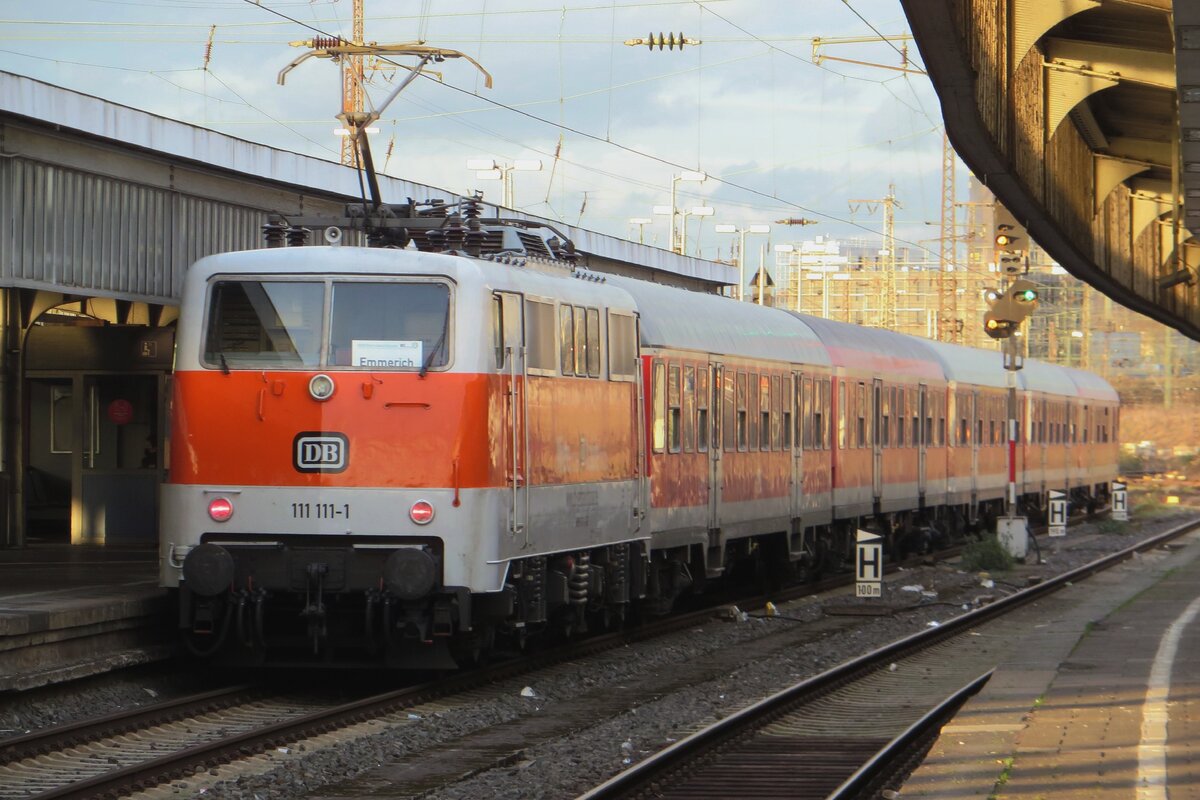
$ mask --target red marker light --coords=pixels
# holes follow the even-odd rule
[[[217,522],[224,522],[232,517],[234,509],[231,501],[226,498],[220,497],[212,500],[208,507],[208,512],[211,518]]]
[[[410,518],[413,522],[419,525],[425,525],[432,521],[434,517],[434,510],[432,505],[428,501],[420,500],[413,504],[409,511]]]

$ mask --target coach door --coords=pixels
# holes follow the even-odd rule
[[[791,443],[792,455],[791,514],[793,519],[801,517],[805,511],[803,454],[805,445],[804,432],[813,429],[810,420],[811,414],[812,378],[805,384],[805,376],[801,373],[793,373],[791,377],[791,385],[784,395],[785,408],[790,407],[792,411],[784,416],[784,424],[791,429],[784,432],[784,441]]]
[[[509,532],[515,542],[528,543],[528,523],[529,505],[526,469],[528,442],[526,426],[526,350],[523,334],[523,304],[521,294],[497,293],[499,320],[494,322],[494,332],[497,338],[497,358],[503,375],[506,394],[504,427],[508,448],[506,475],[510,497]]]
[[[874,379],[873,383],[871,427],[871,441],[873,450],[872,463],[873,487],[873,497],[877,500],[882,497],[883,474],[883,457],[882,424],[881,420],[883,411],[882,383],[881,379]]]
[[[711,531],[721,528],[720,515],[723,483],[722,442],[723,422],[723,366],[719,364],[711,364],[708,385],[708,398],[709,420],[707,424],[710,432],[708,447],[709,453],[709,519],[708,526]]]
[[[917,430],[912,430],[913,442],[918,448],[918,492],[922,496],[926,493],[926,444],[924,436],[921,436]],[[919,387],[919,419],[924,420],[928,398],[928,386],[922,383]],[[900,425],[905,421],[901,419]]]

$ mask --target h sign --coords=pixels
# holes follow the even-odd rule
[[[1111,516],[1114,521],[1128,521],[1127,491],[1124,483],[1112,482],[1112,497]]]
[[[293,448],[294,467],[300,473],[335,473],[344,471],[348,464],[348,453],[349,445],[347,437],[340,433],[316,432],[301,432],[295,437]]]
[[[1061,492],[1051,490],[1050,495],[1048,514],[1048,534],[1052,537],[1058,537],[1065,536],[1068,512],[1066,494]]]
[[[882,596],[882,536],[858,529],[857,534],[856,561],[856,596],[878,598]]]

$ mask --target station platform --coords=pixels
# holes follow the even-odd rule
[[[1200,534],[1192,532],[1166,549],[1152,551],[1016,612],[1003,626],[981,629],[978,639],[995,652],[998,666],[990,682],[942,730],[929,755],[899,791],[902,798],[993,798],[1000,800],[1159,800],[1200,797],[1200,674],[1200,623],[1193,621],[1200,609]]]
[[[170,619],[166,595],[157,585],[157,547],[75,546],[64,544],[36,544],[18,549],[0,549],[0,691],[22,690],[170,656]]]

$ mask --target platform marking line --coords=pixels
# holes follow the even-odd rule
[[[1167,772],[1166,768],[1167,726],[1169,719],[1168,702],[1172,668],[1183,631],[1200,612],[1200,598],[1196,598],[1177,619],[1172,622],[1161,640],[1150,672],[1143,710],[1141,737],[1138,748],[1138,767],[1137,800],[1166,800]]]

